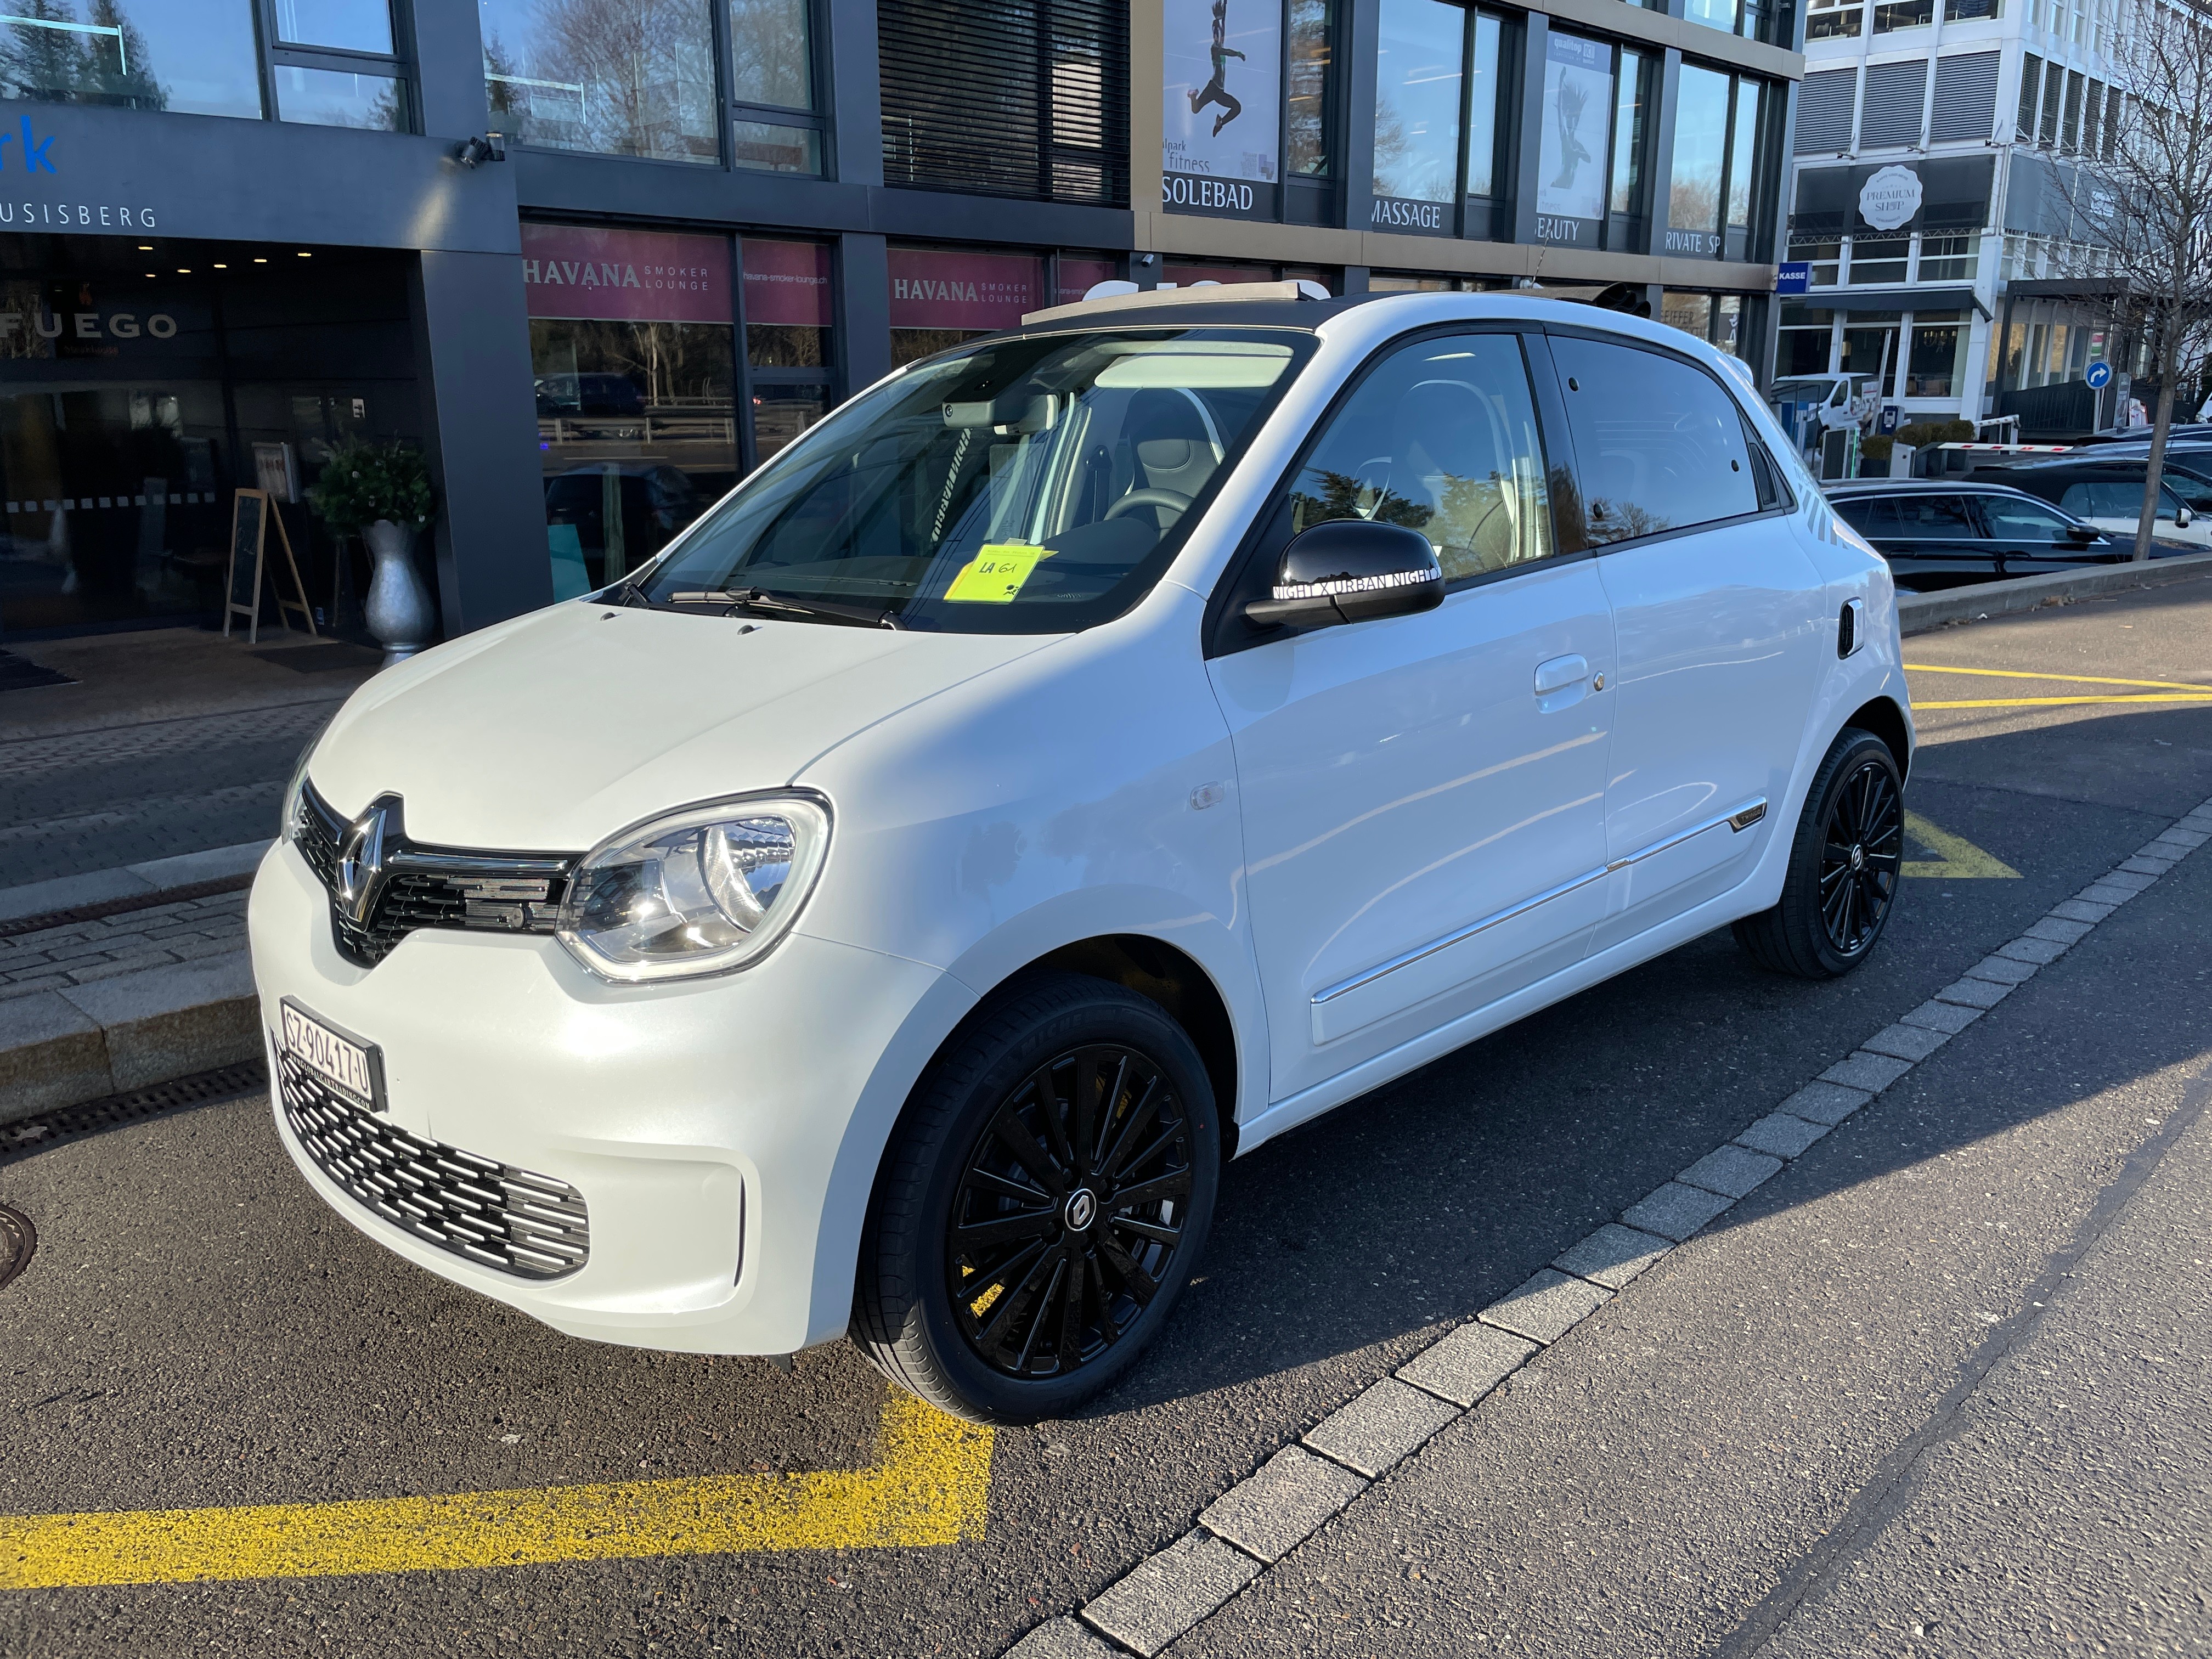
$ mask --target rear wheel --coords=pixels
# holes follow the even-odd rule
[[[1069,1413],[1114,1381],[1158,1333],[1205,1243],[1218,1182],[1219,1134],[1207,1074],[1189,1038],[1157,1005],[1104,981],[1060,974],[1036,981],[984,1018],[941,1061],[909,1106],[888,1151],[863,1241],[852,1332],[861,1350],[890,1378],[947,1411],[978,1421],[1015,1424]]]
[[[1858,728],[1846,728],[1838,738],[1815,777],[1796,830],[1780,901],[1770,909],[1733,924],[1736,940],[1764,969],[1808,979],[1833,978],[1851,970],[1869,954],[1886,925],[1899,888],[1904,847],[1902,781],[1893,757],[1883,740]]]

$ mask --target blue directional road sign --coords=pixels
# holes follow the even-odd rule
[[[2101,390],[2110,383],[2112,378],[2112,370],[2109,362],[2099,362],[2089,365],[2084,376],[2087,386],[2094,390]]]

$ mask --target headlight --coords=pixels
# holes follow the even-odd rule
[[[605,978],[631,982],[709,975],[744,967],[764,956],[790,927],[821,872],[831,825],[827,804],[810,795],[775,794],[702,804],[625,830],[588,854],[568,885],[558,922],[558,937],[586,967]]]
[[[282,800],[278,840],[288,842],[295,840],[299,826],[310,760],[336,714],[335,710],[310,736],[301,750],[285,788]]]

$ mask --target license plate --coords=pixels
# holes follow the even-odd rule
[[[381,1057],[378,1046],[351,1036],[308,1012],[288,998],[281,1003],[282,1044],[286,1053],[349,1098],[374,1112],[385,1109]]]

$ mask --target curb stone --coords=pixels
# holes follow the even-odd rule
[[[258,1003],[246,951],[236,948],[226,953],[0,999],[0,1124],[245,1060],[262,1051]]]
[[[1200,1513],[1195,1528],[1136,1565],[1073,1615],[1058,1615],[1025,1633],[1006,1652],[1006,1659],[1115,1659],[1131,1651],[1149,1659],[1206,1620],[1443,1429],[1476,1409],[1508,1377],[1737,1200],[1690,1182],[1741,1178],[1764,1170],[1742,1189],[1752,1191],[1918,1064],[1890,1050],[1962,1030],[2073,942],[2055,938],[2051,919],[2087,931],[2159,876],[2118,871],[2054,906],[2028,930],[1783,1101],[1775,1110],[1562,1253],[1516,1291],[1431,1344],[1305,1432],[1304,1446],[1286,1445]],[[2153,846],[2162,872],[2195,849],[2163,838],[2179,832],[2212,842],[2212,799],[2176,820]],[[1578,1280],[1589,1305],[1546,1338],[1514,1328]],[[2057,949],[2041,962],[2004,953],[2022,940]],[[1315,1474],[1338,1465],[1351,1472],[1331,1483]]]

